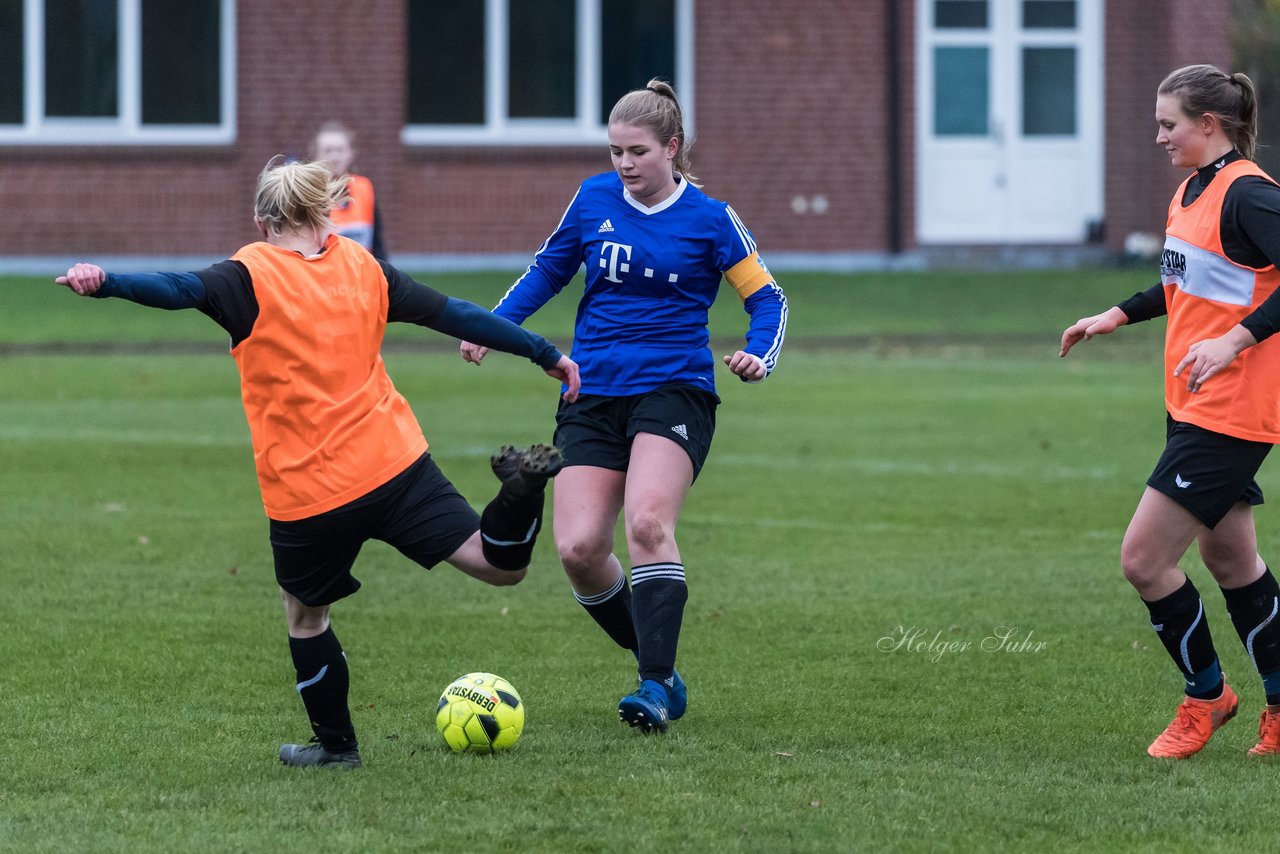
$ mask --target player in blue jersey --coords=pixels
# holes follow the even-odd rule
[[[577,402],[559,407],[554,442],[565,451],[567,465],[557,478],[554,495],[554,533],[559,555],[578,601],[617,644],[636,653],[641,686],[618,703],[621,720],[646,732],[662,731],[685,711],[688,691],[674,666],[687,591],[684,565],[675,538],[676,523],[689,489],[707,457],[716,421],[715,361],[709,345],[708,312],[724,279],[737,293],[750,319],[745,345],[722,360],[741,381],[760,382],[772,372],[784,339],[787,300],[760,258],[753,237],[729,205],[706,196],[692,179],[680,105],[670,84],[655,80],[621,98],[611,112],[607,133],[614,171],[586,179],[529,267],[493,311],[520,324],[558,293],[585,264],[585,291],[578,308],[572,356],[579,363],[583,386]],[[613,546],[618,513],[623,511],[631,569],[630,586]],[[479,365],[487,349],[463,342],[462,357]]]

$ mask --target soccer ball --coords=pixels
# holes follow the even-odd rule
[[[436,720],[437,728],[446,743],[454,752],[487,754],[509,749],[515,745],[522,732],[526,710],[517,691],[509,682],[491,673],[476,672],[459,677],[446,687],[438,702]]]

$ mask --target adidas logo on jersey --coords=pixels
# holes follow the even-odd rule
[[[600,225],[598,229],[598,233],[610,233],[614,232],[614,227],[613,227],[610,219],[605,219]]]
[[[688,432],[685,424],[680,424],[671,428],[673,432],[680,436],[683,440],[688,441]]]

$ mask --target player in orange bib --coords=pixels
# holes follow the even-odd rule
[[[332,230],[329,214],[347,186],[325,163],[273,163],[259,177],[253,218],[263,240],[242,248],[230,259],[198,272],[133,275],[108,274],[95,264],[77,264],[56,280],[82,295],[121,298],[164,309],[196,308],[218,322],[231,336],[231,353],[240,371],[241,389],[286,617],[298,688],[315,735],[312,745],[283,744],[279,758],[288,766],[358,767],[361,761],[347,698],[349,681],[347,660],[329,622],[330,605],[360,588],[350,571],[364,541],[382,539],[427,569],[442,561],[495,586],[515,584],[524,577],[542,518],[545,484],[564,464],[558,449],[538,444],[525,451],[505,446],[491,461],[502,487],[479,516],[432,461],[421,427],[386,372],[380,349],[387,321],[413,322],[471,342],[483,337],[494,348],[526,357],[566,384],[565,399],[576,399],[580,383],[577,365],[544,339],[467,302],[449,297],[414,281]]]
[[[346,176],[348,180],[346,196],[335,205],[330,217],[336,232],[361,244],[379,260],[387,260],[381,217],[376,201],[373,183],[369,178],[350,172],[356,158],[355,133],[340,122],[330,121],[320,127],[312,143],[312,158],[327,161],[335,175]]]
[[[1216,729],[1236,714],[1238,698],[1222,674],[1199,593],[1177,563],[1193,542],[1223,595],[1234,626],[1262,680],[1267,700],[1251,755],[1280,754],[1280,586],[1259,554],[1252,507],[1264,501],[1254,476],[1280,435],[1280,340],[1271,337],[1280,327],[1280,187],[1251,161],[1256,148],[1257,100],[1249,77],[1198,64],[1174,71],[1160,84],[1156,105],[1157,143],[1168,152],[1174,166],[1194,169],[1170,200],[1159,284],[1100,314],[1081,319],[1063,332],[1060,355],[1064,357],[1075,344],[1125,325],[1168,314],[1165,351],[1167,442],[1123,539],[1122,569],[1147,606],[1153,627],[1185,679],[1186,696],[1169,726],[1147,749],[1152,757],[1186,758],[1202,749]]]

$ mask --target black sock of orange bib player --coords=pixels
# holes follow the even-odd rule
[[[1170,595],[1153,602],[1144,601],[1149,611],[1152,625],[1168,653],[1184,676],[1187,696],[1198,699],[1216,699],[1222,692],[1223,678],[1201,599],[1189,577],[1183,586]]]
[[[1239,636],[1262,679],[1268,705],[1280,705],[1280,586],[1268,567],[1260,578],[1241,588],[1222,590],[1230,616]]]
[[[356,749],[357,743],[348,705],[349,673],[345,656],[333,630],[330,626],[323,634],[309,638],[289,638],[289,646],[297,676],[297,690],[302,699],[315,735],[322,745],[331,752],[341,752]]]
[[[631,576],[634,620],[639,652],[639,671],[641,679],[659,681],[669,686],[674,673],[677,649],[684,607],[688,597],[683,564],[678,563],[657,563],[633,567]]]
[[[526,494],[508,484],[503,484],[498,494],[484,509],[481,515],[480,529],[483,554],[490,564],[500,569],[513,571],[528,567],[541,525],[546,491],[542,489]]]

